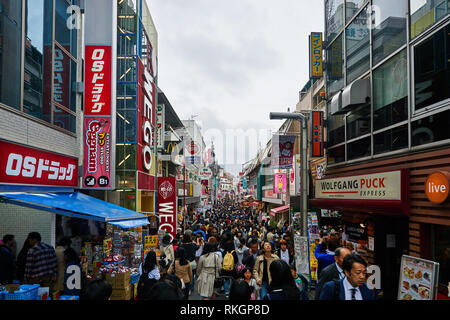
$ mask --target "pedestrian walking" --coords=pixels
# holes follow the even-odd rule
[[[207,243],[204,247],[202,256],[200,257],[199,262],[197,266],[197,275],[196,290],[203,299],[206,300],[213,298],[214,288],[214,283],[217,278],[219,278],[220,266],[219,259],[215,251],[215,246],[211,243]]]
[[[0,284],[8,284],[12,283],[16,276],[16,264],[15,257],[13,251],[14,246],[15,248],[15,239],[14,235],[6,234],[8,235],[3,236],[3,242],[0,246]]]
[[[40,284],[41,287],[49,287],[50,296],[52,296],[54,291],[54,286],[56,281],[57,271],[57,262],[55,250],[53,247],[41,241],[41,235],[37,232],[31,232],[28,238],[31,247],[28,251],[24,276],[24,282],[28,284]]]
[[[269,268],[272,279],[268,288],[268,293],[264,296],[263,300],[308,300],[307,295],[302,291],[298,290],[291,272],[290,266],[284,261],[279,259],[272,262]]]
[[[233,280],[233,281],[230,288],[229,300],[232,301],[250,301],[251,299],[252,291],[250,287],[247,282],[242,279],[236,279],[238,280]]]
[[[259,248],[258,242],[256,239],[252,239],[249,244],[249,249],[245,251],[244,251],[243,255],[242,262],[245,266],[252,269],[253,270],[255,263],[256,260],[258,256]]]
[[[272,280],[270,270],[270,266],[272,262],[279,259],[279,257],[273,253],[274,251],[272,244],[268,242],[263,242],[263,254],[257,257],[253,270],[253,275],[261,289],[260,290],[260,299],[262,300],[267,293],[267,289],[269,284]]]
[[[184,284],[184,289],[182,285],[183,294],[186,301],[189,297],[190,285],[193,279],[193,273],[191,265],[188,260],[186,256],[186,251],[184,247],[180,247],[176,252],[176,257],[175,262],[173,265],[174,269],[174,273],[178,278],[182,280]]]
[[[149,251],[143,263],[140,264],[139,269],[140,279],[139,277],[137,293],[138,299],[143,300],[145,296],[149,295],[149,292],[152,287],[161,277],[156,257],[156,253],[153,251]]]
[[[294,261],[294,253],[288,249],[288,244],[286,240],[281,240],[279,244],[280,244],[280,248],[276,251],[276,253],[280,259],[284,261],[289,265],[293,263]]]
[[[319,242],[316,247],[314,254],[318,262],[317,274],[319,278],[320,277],[321,271],[326,267],[329,265],[333,264],[335,262],[334,255],[334,250],[336,249],[337,245],[337,244],[333,242],[329,239],[329,235],[324,237],[319,237]],[[321,252],[325,251],[325,253]]]
[[[340,280],[345,278],[345,274],[343,270],[343,259],[352,252],[349,249],[340,247],[335,250],[334,260],[335,258],[335,263],[330,265],[323,269],[318,279],[318,282],[316,288],[315,295],[315,299],[319,301],[321,291],[323,287],[327,282],[335,280]]]
[[[17,258],[16,264],[17,272],[17,278],[22,284],[24,280],[25,270],[27,259],[28,252],[31,247],[32,247],[30,243],[29,238],[32,233],[29,233],[29,234],[25,240],[21,250],[18,255]]]
[[[367,276],[367,262],[360,256],[354,253],[345,256],[343,260],[343,269],[345,274],[345,278],[327,282],[323,287],[320,294],[320,300],[374,300],[374,292],[368,288],[366,284]]]

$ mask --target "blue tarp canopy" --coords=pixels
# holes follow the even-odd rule
[[[109,223],[125,229],[137,227],[149,224],[147,216],[102,200],[77,192],[65,193],[67,192],[57,193],[25,193],[20,192],[16,193],[0,193],[0,198],[5,201],[14,204],[52,212],[63,215],[73,217],[94,220]]]

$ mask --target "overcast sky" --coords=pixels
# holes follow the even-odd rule
[[[210,136],[215,134],[216,154],[219,164],[224,165],[226,170],[236,175],[241,169],[243,163],[256,157],[257,145],[265,146],[270,137],[268,131],[276,131],[283,121],[269,121],[269,111],[287,111],[287,106],[294,110],[298,100],[298,92],[309,79],[308,48],[308,36],[312,31],[324,32],[323,4],[322,0],[162,0],[147,0],[158,34],[158,59],[159,63],[158,80],[159,87],[163,90],[182,121],[198,114],[195,119],[201,124],[206,144],[210,145],[211,141]],[[226,139],[227,131],[238,133],[240,129],[251,133],[258,132],[258,143],[248,138],[244,150],[239,142]]]

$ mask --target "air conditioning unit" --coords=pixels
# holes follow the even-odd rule
[[[356,107],[369,103],[371,98],[371,90],[370,79],[360,79],[355,81],[344,89],[342,95],[342,111],[346,112],[350,111]]]

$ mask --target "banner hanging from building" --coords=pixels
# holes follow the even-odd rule
[[[323,75],[323,49],[322,32],[312,32],[309,37],[310,55],[310,78],[321,78]]]
[[[311,133],[311,144],[310,148],[311,152],[311,157],[324,157],[324,128],[323,124],[324,114],[322,111],[311,111],[311,123],[310,127]]]
[[[274,175],[274,193],[278,194],[282,194],[286,193],[287,187],[287,181],[286,174],[285,174],[278,173]]]
[[[296,138],[296,135],[279,135],[277,134],[273,136],[272,143],[272,155],[271,164],[274,169],[288,169],[292,167],[293,161],[294,146]]]
[[[160,150],[164,149],[164,142],[165,122],[165,106],[163,105],[157,105],[156,110],[156,123],[157,131],[156,135],[157,143],[157,149]]]
[[[176,198],[177,200],[176,182],[175,177],[158,177],[157,184],[157,211],[159,219],[159,230],[162,230],[166,232],[174,239],[176,235],[177,225],[177,209]]]

